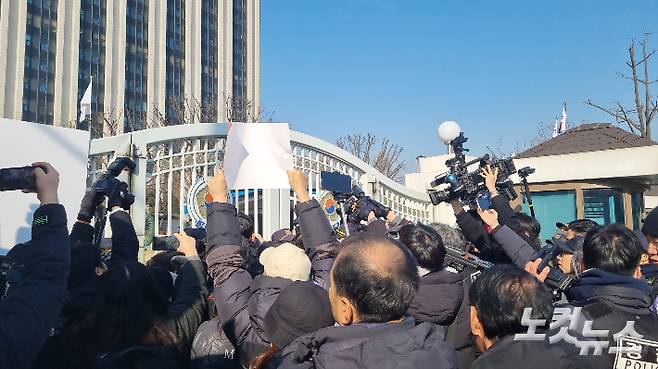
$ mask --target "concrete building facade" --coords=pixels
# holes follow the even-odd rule
[[[41,123],[58,126],[70,126],[77,118],[80,100],[89,83],[93,79],[92,113],[108,115],[118,121],[118,133],[134,128],[125,123],[131,119],[148,120],[155,109],[168,115],[172,114],[169,104],[174,99],[190,99],[212,105],[216,121],[224,121],[227,99],[236,98],[248,100],[255,111],[259,108],[260,23],[260,0],[14,0],[0,2],[0,47],[5,51],[0,58],[0,117]]]

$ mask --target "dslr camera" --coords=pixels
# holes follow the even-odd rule
[[[433,205],[459,199],[463,205],[477,206],[479,200],[488,197],[488,192],[481,174],[484,167],[489,166],[493,169],[498,169],[498,176],[496,186],[497,190],[510,201],[516,199],[518,195],[513,187],[513,183],[508,177],[517,172],[512,158],[506,158],[500,159],[487,154],[467,162],[465,154],[468,150],[462,146],[469,140],[460,132],[459,136],[450,141],[455,157],[447,160],[446,165],[449,171],[436,177],[430,184],[433,189],[427,190]],[[479,168],[472,172],[468,172],[468,167],[479,162]],[[434,189],[443,184],[447,184],[449,188],[442,190]]]

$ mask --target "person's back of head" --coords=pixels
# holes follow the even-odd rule
[[[537,251],[541,246],[541,242],[539,237],[541,230],[541,226],[537,219],[533,217],[522,212],[516,212],[520,227],[520,232],[526,237],[524,237]]]
[[[311,333],[334,324],[329,298],[326,290],[311,282],[297,281],[283,288],[276,300],[265,315],[264,322],[265,332],[271,343],[271,347],[251,361],[250,368],[259,369],[265,366],[272,357],[296,339],[306,334]]]
[[[578,219],[570,222],[567,226],[567,240],[578,236],[584,236],[591,230],[600,227],[600,225],[594,221],[589,219]]]
[[[174,346],[175,338],[166,325],[166,320],[168,312],[168,302],[158,283],[145,266],[137,262],[132,262],[114,267],[100,277],[100,284],[99,297],[93,309],[90,329],[92,334],[96,334],[97,350],[113,350],[117,345],[126,346],[136,345],[159,346]]]
[[[240,227],[240,232],[243,237],[250,240],[254,233],[254,223],[251,217],[245,213],[239,212],[236,217],[238,223]]]
[[[641,257],[644,252],[641,242],[635,234],[627,228],[621,225],[614,224],[603,227],[597,227],[589,231],[585,237],[583,245],[583,262],[585,269],[597,268],[610,273],[626,276],[640,276],[639,267]]]
[[[401,320],[413,300],[419,283],[418,264],[411,252],[403,245],[389,237],[367,233],[362,233],[347,238],[343,243],[332,268],[329,295],[335,320],[342,325],[349,325],[359,323],[380,323]]]
[[[100,271],[104,267],[104,263],[102,262],[100,249],[91,243],[82,241],[77,241],[72,243],[71,248],[71,267],[69,273],[67,287],[69,291],[70,291],[83,285],[91,280],[95,279],[101,274]]]
[[[445,247],[450,247],[454,249],[466,251],[467,250],[465,237],[462,232],[458,229],[442,223],[433,223],[428,226],[433,229],[441,238]]]
[[[416,259],[420,267],[431,271],[441,269],[446,255],[446,251],[441,237],[438,233],[428,226],[421,224],[408,224],[400,228],[399,233],[399,241],[408,248]]]
[[[522,319],[525,308],[532,308],[531,318],[545,320],[547,325],[551,320],[553,309],[551,293],[546,286],[529,273],[510,265],[500,265],[483,271],[473,283],[469,291],[469,297],[471,304],[471,328],[476,340],[479,350],[486,350],[499,340],[507,336],[527,331],[527,326],[522,325]]]

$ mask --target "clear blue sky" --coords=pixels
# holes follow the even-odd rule
[[[437,123],[446,120],[458,120],[469,139],[468,145],[473,153],[481,153],[501,139],[504,148],[511,150],[517,142],[536,135],[538,121],[551,122],[561,113],[562,101],[568,102],[568,119],[573,123],[611,121],[606,115],[581,103],[587,99],[607,105],[617,100],[630,104],[632,100],[630,85],[615,74],[624,71],[630,38],[641,38],[644,32],[654,32],[649,44],[658,49],[658,0],[447,1],[437,0],[261,0],[261,103],[269,110],[275,110],[275,120],[291,123],[292,128],[332,142],[347,133],[370,132],[391,138],[405,148],[404,156],[408,163],[407,171],[415,171],[415,156],[444,153],[435,135]],[[653,79],[658,79],[658,58],[653,58]],[[658,96],[658,83],[653,89]]]

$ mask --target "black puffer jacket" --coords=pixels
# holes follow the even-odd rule
[[[222,329],[218,318],[205,322],[199,327],[195,338],[192,347],[190,368],[197,369],[243,369],[234,347],[228,339]]]
[[[472,365],[472,369],[497,369],[520,368],[543,369],[594,369],[610,367],[606,365],[605,359],[601,356],[579,356],[580,349],[575,346],[564,341],[553,343],[548,343],[548,337],[555,335],[558,332],[549,332],[544,341],[526,341],[514,340],[514,336],[509,336],[501,339],[479,357]]]
[[[44,345],[49,334],[56,323],[59,313],[67,298],[66,283],[70,262],[69,244],[66,213],[63,206],[56,204],[42,205],[35,211],[32,229],[32,240],[27,244],[18,245],[8,253],[25,267],[22,280],[16,284],[15,288],[0,305],[0,368],[9,368],[16,369],[29,368]]]
[[[625,328],[628,322],[632,322],[635,332],[643,336],[644,340],[658,341],[658,317],[651,309],[652,302],[651,288],[645,281],[628,276],[618,275],[594,268],[584,272],[578,281],[566,294],[569,301],[574,307],[582,307],[581,319],[573,325],[582,330],[586,320],[592,320],[592,330],[608,330],[608,335],[599,339],[603,341],[607,340],[610,348],[616,346],[614,336]],[[615,355],[604,355],[611,367],[615,361]]]
[[[416,326],[413,318],[407,318],[403,321],[395,324],[387,323],[360,324],[349,326],[338,326],[325,328],[300,338],[289,345],[282,353],[280,368],[285,369],[335,368],[346,369],[368,368],[379,369],[420,369],[427,368],[438,369],[457,368],[456,353],[445,340],[443,328],[426,322]]]
[[[208,210],[208,246],[207,261],[209,273],[214,281],[215,302],[224,331],[231,342],[236,347],[242,362],[247,363],[267,348],[269,341],[264,331],[263,323],[265,315],[276,299],[282,289],[293,281],[287,279],[262,276],[253,279],[248,271],[244,269],[244,264],[240,251],[242,240],[234,206],[226,203],[213,203]],[[312,278],[315,283],[328,289],[329,275],[338,243],[330,224],[316,199],[305,203],[298,203],[295,210],[299,218],[299,223],[305,247],[312,264]],[[204,341],[197,340],[200,345]]]
[[[418,322],[427,322],[437,324],[445,328],[447,341],[456,349],[460,369],[468,369],[475,358],[473,343],[470,327],[470,305],[468,299],[468,289],[470,285],[463,273],[455,273],[445,270],[440,270],[421,276],[419,288],[414,301],[408,309],[408,313]]]

